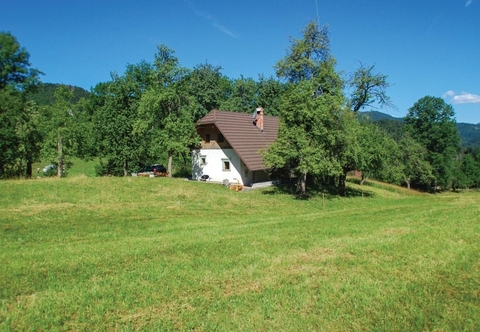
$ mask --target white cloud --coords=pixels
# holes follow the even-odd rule
[[[466,5],[465,3],[465,7],[467,7],[472,4],[475,0],[467,0]]]
[[[442,97],[445,99],[450,99],[451,104],[473,104],[480,103],[480,95],[473,94],[465,92],[458,94],[451,90],[445,92]]]
[[[449,97],[453,97],[455,94],[456,93],[452,90],[450,90],[446,92],[441,96],[445,99]]]
[[[237,37],[233,32],[223,25],[219,23],[219,21],[214,17],[207,12],[202,11],[197,9],[192,2],[188,1],[189,0],[185,0],[183,1],[189,5],[189,6],[197,16],[210,22],[212,25],[214,27],[220,31],[230,36],[230,37],[237,38]]]

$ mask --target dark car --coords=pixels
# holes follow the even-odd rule
[[[166,174],[167,172],[166,168],[163,165],[159,164],[154,164],[145,167],[141,169],[137,172],[137,176],[145,176],[156,175],[156,173],[162,174]]]

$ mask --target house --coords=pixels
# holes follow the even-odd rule
[[[208,175],[211,181],[220,182],[226,180],[230,183],[237,183],[248,186],[269,180],[268,168],[264,164],[261,150],[267,147],[276,140],[279,124],[279,117],[265,116],[263,108],[257,108],[252,115],[243,113],[213,110],[197,122],[197,131],[202,139],[200,149],[193,150],[193,158],[192,177],[199,180],[202,175]]]

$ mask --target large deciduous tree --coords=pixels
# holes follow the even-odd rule
[[[167,170],[171,178],[172,175],[172,165],[174,156],[180,156],[186,159],[191,147],[199,143],[195,128],[194,122],[197,106],[193,97],[189,95],[189,87],[188,70],[180,66],[173,50],[164,45],[159,44],[153,67],[155,80],[150,87],[144,94],[141,99],[138,111],[138,118],[135,124],[135,135],[151,137],[150,151],[156,154],[160,154],[162,150],[167,152],[168,157]],[[211,95],[202,101],[210,100]]]
[[[414,139],[425,147],[427,151],[427,161],[431,164],[437,188],[447,189],[450,187],[453,173],[455,157],[457,156],[460,144],[460,138],[456,127],[455,114],[452,106],[448,104],[442,99],[437,97],[425,96],[417,101],[409,110],[405,118],[406,125],[405,129]]]
[[[190,96],[194,97],[196,105],[194,116],[195,122],[214,109],[218,109],[222,103],[226,100],[231,87],[229,79],[221,74],[221,67],[206,63],[195,66],[193,69],[184,80],[183,86],[187,89]]]
[[[342,90],[343,81],[335,70],[335,61],[330,52],[327,27],[319,29],[316,22],[311,22],[304,31],[302,40],[292,39],[291,46],[285,58],[279,61],[276,66],[277,76],[289,82],[290,86],[283,96],[281,106],[281,119],[278,138],[265,154],[265,161],[268,166],[279,168],[290,168],[298,177],[297,194],[305,196],[307,178],[309,174],[316,176],[339,176],[340,190],[344,188],[344,171],[356,158],[356,145],[354,133],[357,122],[352,113],[343,107],[345,102]]]
[[[86,137],[85,123],[84,118],[79,109],[72,101],[74,95],[72,89],[63,85],[57,88],[54,93],[55,101],[53,105],[45,106],[42,109],[42,127],[44,133],[44,137],[42,153],[44,157],[49,159],[57,165],[57,176],[61,177],[65,176],[65,172],[69,166],[71,157],[76,157],[81,155],[80,151],[83,147]]]
[[[17,40],[12,34],[5,32],[0,32],[0,177],[18,176],[22,175],[31,176],[31,165],[38,156],[40,137],[36,122],[36,107],[31,103],[27,102],[26,93],[35,89],[39,81],[39,77],[42,73],[38,69],[32,68],[29,59],[30,55],[25,48],[20,46]]]
[[[146,139],[134,134],[134,125],[138,118],[138,111],[140,100],[151,84],[153,77],[153,70],[150,64],[143,62],[136,65],[128,65],[124,76],[112,73],[112,81],[97,85],[93,91],[92,103],[97,105],[93,118],[95,128],[97,156],[106,159],[109,174],[120,175],[127,176],[130,170],[142,164],[146,158]]]

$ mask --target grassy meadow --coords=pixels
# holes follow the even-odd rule
[[[349,182],[349,198],[317,195],[307,200],[297,200],[275,188],[237,193],[218,185],[163,178],[97,178],[78,174],[63,179],[49,178],[0,182],[0,331],[129,331],[133,330],[262,331],[480,331],[480,192],[469,192],[426,195],[386,186],[360,186]]]

